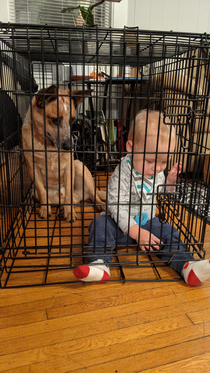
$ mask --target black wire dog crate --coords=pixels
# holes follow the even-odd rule
[[[70,121],[71,145],[65,152],[84,163],[90,169],[94,182],[94,189],[107,190],[108,179],[126,152],[126,144],[129,127],[136,114],[143,109],[158,110],[164,114],[165,123],[176,126],[176,146],[165,172],[176,162],[182,162],[183,168],[174,191],[170,193],[157,193],[156,212],[161,222],[169,222],[179,230],[181,239],[186,245],[186,250],[192,252],[195,259],[203,259],[205,255],[204,244],[205,231],[209,218],[209,152],[210,148],[209,121],[209,84],[210,78],[209,45],[210,39],[208,35],[165,32],[142,31],[136,28],[106,29],[95,27],[81,27],[71,28],[9,24],[0,24],[0,67],[1,71],[0,92],[0,173],[1,177],[0,234],[0,275],[2,288],[70,282],[75,282],[73,271],[76,266],[87,261],[88,227],[92,219],[99,214],[95,200],[76,203],[77,220],[69,222],[62,218],[60,176],[62,148],[58,146],[50,153],[46,144],[50,141],[46,116],[50,117],[47,106],[52,97],[47,92],[54,90],[54,96],[73,99],[73,91],[83,102],[77,108],[75,120]],[[112,281],[169,281],[180,280],[179,276],[171,270],[151,251],[141,251],[136,245],[124,246],[117,245],[113,255],[114,259],[111,265]],[[45,193],[48,197],[49,180],[46,176],[53,156],[57,154],[54,177],[59,180],[58,191],[58,203],[51,206],[51,214],[41,218],[39,214],[40,204],[36,197],[35,186],[36,182],[35,157],[37,150],[34,145],[36,119],[33,119],[33,97],[42,98],[44,146],[41,156],[44,160]],[[25,159],[21,137],[21,129],[28,107],[31,124],[31,163],[33,178],[30,177]],[[60,104],[58,99],[52,126],[56,127],[57,139],[62,136],[62,130],[59,126]],[[46,204],[47,209],[51,203],[47,197]],[[68,110],[71,117],[73,108],[69,106]]]

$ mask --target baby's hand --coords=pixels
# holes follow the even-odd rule
[[[140,232],[139,241],[138,243],[142,251],[151,250],[152,252],[154,247],[157,250],[161,249],[160,248],[160,246],[159,246],[162,242],[155,236],[148,231],[142,228],[140,228]],[[153,248],[151,246],[152,244]]]
[[[177,172],[179,175],[182,171],[182,162],[179,162],[179,164],[177,163],[174,165],[168,174],[168,175],[167,179],[166,184],[176,184],[177,180]]]

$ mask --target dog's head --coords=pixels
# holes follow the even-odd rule
[[[75,91],[56,89],[58,88],[54,85],[47,88],[39,90],[33,101],[33,122],[36,126],[36,130],[38,130],[39,135],[42,136],[46,133],[48,144],[52,144],[59,149],[68,150],[72,147],[71,134],[71,127],[75,117],[75,112],[77,107],[83,100],[84,96],[87,96],[91,94],[91,90],[79,91]]]

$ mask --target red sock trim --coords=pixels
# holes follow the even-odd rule
[[[77,267],[74,271],[75,278],[76,276],[79,279],[83,279],[87,277],[90,271],[90,269],[88,265],[81,265]]]
[[[189,262],[188,262],[184,265],[184,269],[185,269],[189,266]]]
[[[193,270],[191,269],[188,276],[187,283],[192,286],[196,286],[201,284],[201,282],[195,274]]]
[[[110,275],[105,271],[104,270],[104,274],[101,280],[102,281],[108,281],[110,279]]]

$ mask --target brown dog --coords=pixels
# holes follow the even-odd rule
[[[98,210],[104,210],[104,203],[101,201],[106,199],[106,192],[97,190],[95,195],[94,181],[89,170],[78,160],[74,160],[72,147],[71,128],[71,124],[75,117],[75,111],[79,103],[83,101],[83,91],[58,90],[54,85],[44,90],[40,90],[37,95],[33,98],[31,106],[28,110],[25,120],[22,127],[22,141],[25,157],[30,175],[35,184],[36,194],[36,198],[40,201],[41,205],[39,213],[41,218],[47,218],[47,215],[51,215],[51,204],[64,204],[64,218],[69,222],[76,219],[76,215],[72,203],[78,203],[82,200],[90,199],[95,202]],[[92,91],[86,90],[84,95],[89,95]]]

